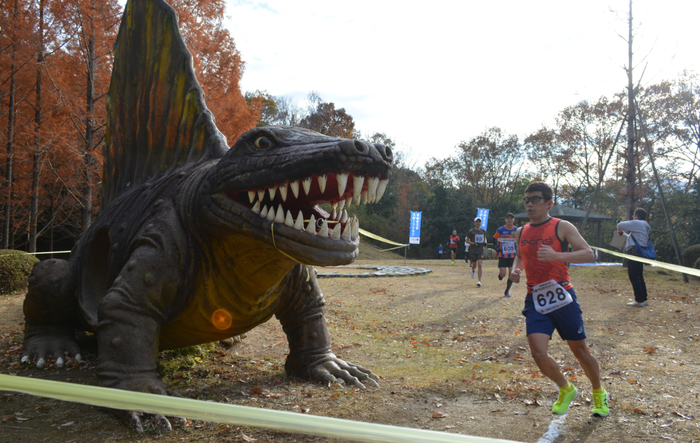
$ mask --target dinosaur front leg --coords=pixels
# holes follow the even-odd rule
[[[97,368],[98,384],[105,387],[167,395],[169,391],[158,377],[156,363],[159,350],[159,334],[179,281],[176,274],[177,266],[164,257],[173,257],[159,247],[141,247],[134,252],[100,303],[97,328],[99,362]],[[142,417],[139,413],[124,411],[119,413],[137,433],[143,431]],[[165,417],[156,416],[156,423],[163,430],[171,430],[171,425]]]
[[[62,367],[65,359],[66,354],[80,361],[80,350],[75,340],[75,326],[77,322],[78,305],[75,294],[74,276],[67,261],[51,259],[39,262],[35,264],[29,279],[29,286],[27,295],[24,301],[25,327],[23,355],[21,361],[26,363],[35,358],[37,367],[42,368],[46,365],[48,358],[52,357],[58,367]]]
[[[331,352],[331,339],[325,316],[325,302],[316,278],[315,270],[309,266],[298,265],[290,273],[291,280],[287,288],[288,293],[283,296],[284,300],[276,314],[288,338],[290,350],[285,366],[287,373],[303,378],[328,384],[339,381],[365,389],[364,382],[377,387],[379,378],[368,369],[344,361]]]

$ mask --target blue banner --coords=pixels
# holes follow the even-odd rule
[[[420,244],[420,236],[421,222],[422,212],[417,212],[411,211],[410,225],[409,244]]]
[[[488,225],[489,209],[487,209],[477,208],[477,217],[479,217],[482,221],[481,228],[485,230],[487,230]]]

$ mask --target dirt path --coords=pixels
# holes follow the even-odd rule
[[[521,311],[524,288],[516,286],[511,299],[502,297],[504,283],[497,280],[495,262],[487,262],[481,289],[469,277],[465,264],[422,260],[414,265],[433,269],[433,273],[421,277],[319,280],[327,300],[327,316],[337,356],[370,368],[383,377],[380,387],[360,391],[338,386],[326,387],[286,377],[283,369],[287,343],[279,323],[274,320],[250,332],[244,342],[229,348],[218,345],[202,350],[198,357],[163,354],[161,372],[167,385],[187,397],[379,423],[527,442],[700,442],[700,295],[698,280],[685,285],[678,276],[654,269],[646,272],[651,298],[649,308],[626,308],[631,292],[624,269],[572,268],[571,273],[583,309],[590,350],[598,359],[606,388],[612,396],[610,416],[604,419],[590,418],[590,385],[565,344],[555,336],[550,351],[582,393],[564,420],[552,416],[549,409],[555,397],[554,385],[540,376],[529,355]],[[315,442],[327,439],[193,421],[175,423],[175,431],[163,435],[150,431],[138,437],[107,412],[89,406],[5,392],[0,396],[0,442],[74,441],[87,442],[146,441],[150,442],[203,441]],[[60,370],[50,366],[43,370],[18,363],[21,350],[22,296],[1,296],[0,301],[0,371],[4,373],[94,385],[96,358],[92,342],[85,341],[86,361]]]

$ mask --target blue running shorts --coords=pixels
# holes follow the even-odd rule
[[[545,314],[539,313],[535,308],[532,292],[527,294],[525,302],[525,306],[521,313],[526,317],[526,331],[527,335],[534,333],[542,333],[551,336],[556,329],[562,339],[574,341],[586,339],[582,315],[582,311],[578,303],[576,295],[573,289],[566,290],[572,295],[573,302],[555,311]]]

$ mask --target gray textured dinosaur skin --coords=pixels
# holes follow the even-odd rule
[[[379,378],[370,371],[337,358],[331,351],[331,341],[324,315],[324,301],[312,265],[337,265],[351,263],[358,254],[358,222],[343,210],[344,204],[377,201],[383,194],[392,165],[392,152],[382,145],[329,137],[300,128],[273,126],[252,129],[241,136],[229,150],[225,148],[191,70],[186,71],[190,82],[186,105],[198,109],[184,151],[172,156],[184,161],[162,162],[170,147],[158,140],[143,139],[143,131],[119,132],[129,118],[144,119],[141,101],[115,100],[121,96],[143,98],[123,88],[140,87],[138,82],[124,82],[125,74],[136,69],[124,60],[138,58],[142,29],[158,27],[141,25],[148,1],[128,2],[123,20],[133,20],[128,35],[122,26],[115,50],[115,64],[110,91],[102,211],[75,246],[69,260],[46,260],[35,264],[24,305],[25,331],[23,363],[35,358],[39,368],[51,357],[61,367],[66,355],[80,359],[74,331],[81,329],[98,334],[98,383],[103,386],[168,395],[168,390],[155,373],[158,351],[214,341],[242,334],[276,315],[288,338],[290,351],[285,365],[288,374],[325,383],[340,381],[362,387],[364,381],[374,385]],[[160,0],[150,0],[155,6],[152,20],[173,21],[173,11]],[[155,145],[161,154],[143,167],[137,151]],[[185,65],[189,55],[184,47],[173,50],[175,66]],[[138,414],[128,413],[127,419],[136,430],[143,430]],[[331,215],[317,206],[323,203],[331,203]],[[160,56],[139,69],[146,69],[165,58]]]

